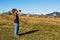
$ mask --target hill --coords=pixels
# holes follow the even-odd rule
[[[47,14],[45,15],[52,16],[55,14],[56,16],[60,16],[60,12],[54,12],[52,13]]]

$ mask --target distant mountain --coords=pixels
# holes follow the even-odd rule
[[[48,16],[53,16],[55,13],[56,16],[60,16],[60,12],[52,12],[54,13],[45,14]]]

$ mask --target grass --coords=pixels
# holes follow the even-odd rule
[[[19,23],[20,27],[19,30],[19,34],[28,32],[34,30],[39,30],[39,31],[28,34],[21,35],[17,37],[14,37],[14,36],[13,32],[14,34],[13,30],[14,32],[13,20],[13,16],[5,15],[0,15],[0,40],[60,40],[60,18],[46,18],[32,17],[20,16],[20,25]]]

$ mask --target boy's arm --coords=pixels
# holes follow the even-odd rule
[[[14,17],[14,21],[16,18],[16,13],[14,13],[13,15]]]
[[[18,9],[18,16],[20,16],[20,11]]]

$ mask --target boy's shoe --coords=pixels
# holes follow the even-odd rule
[[[18,35],[14,35],[14,37],[18,38],[19,36]]]
[[[15,37],[19,35],[17,34],[14,35]]]

